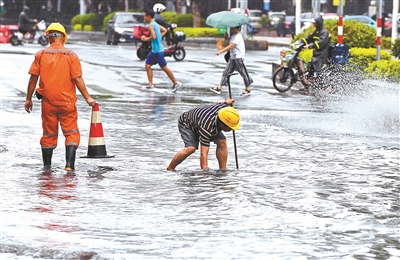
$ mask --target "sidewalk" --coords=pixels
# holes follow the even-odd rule
[[[267,50],[271,46],[286,47],[290,44],[291,38],[289,37],[274,37],[258,36],[254,36],[253,39],[246,40],[246,49],[251,50]],[[68,36],[68,42],[105,42],[105,32],[90,32],[76,31],[72,31]],[[207,48],[216,49],[216,41],[220,38],[208,37],[201,37],[199,38],[186,38],[184,45],[186,46]]]

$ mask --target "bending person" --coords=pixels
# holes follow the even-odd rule
[[[185,147],[175,155],[166,170],[172,171],[189,156],[197,150],[200,142],[200,166],[202,170],[208,170],[208,155],[211,141],[217,145],[216,154],[220,169],[225,170],[227,165],[228,151],[226,142],[226,138],[222,132],[223,131],[227,132],[238,129],[240,125],[239,121],[240,117],[239,113],[236,109],[232,107],[234,100],[228,98],[226,101],[213,105],[203,107],[195,108],[181,114],[178,121],[178,128],[185,146]]]

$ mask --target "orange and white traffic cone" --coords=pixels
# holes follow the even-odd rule
[[[107,155],[104,136],[102,124],[100,114],[99,105],[96,103],[92,110],[91,123],[89,140],[88,145],[88,149],[87,156],[81,158],[104,158],[115,157]]]

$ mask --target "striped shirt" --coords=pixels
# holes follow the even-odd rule
[[[221,131],[217,127],[217,122],[216,120],[219,109],[229,106],[225,103],[218,104],[204,107],[195,108],[183,113],[178,120],[179,124],[181,124],[189,128],[197,133],[199,137],[200,144],[204,146],[209,146],[211,139],[215,136]]]

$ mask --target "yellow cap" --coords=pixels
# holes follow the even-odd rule
[[[218,112],[218,116],[221,121],[226,125],[233,130],[237,130],[240,126],[240,121],[239,123],[240,117],[239,113],[235,108],[231,107],[227,107],[220,109]]]
[[[51,23],[46,30],[46,35],[47,35],[49,31],[56,31],[60,32],[64,34],[64,42],[68,41],[67,40],[67,34],[65,29],[61,24],[57,22],[58,23]]]

